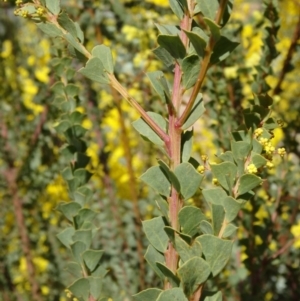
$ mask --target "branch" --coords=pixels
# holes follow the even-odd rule
[[[281,86],[287,74],[290,70],[290,65],[292,58],[297,46],[297,43],[300,37],[300,15],[298,21],[298,22],[295,28],[292,40],[286,57],[284,62],[282,70],[281,70],[277,84],[274,89],[273,92],[274,95],[278,95],[282,91]]]
[[[114,89],[118,91],[129,103],[132,107],[136,109],[144,120],[153,130],[165,143],[167,145],[169,142],[169,136],[163,130],[146,112],[138,103],[134,98],[130,96],[126,88],[123,87],[113,74],[107,73],[108,76],[110,80],[110,86]],[[57,20],[57,16],[50,13],[48,13],[47,20],[53,24],[58,28],[65,34],[69,33],[62,27],[60,25]],[[92,55],[79,40],[78,42],[82,47],[84,51],[84,53],[83,53],[86,58],[91,59]]]
[[[168,143],[170,139],[168,135],[163,130],[146,112],[138,103],[134,98],[130,96],[128,92],[119,82],[115,77],[113,74],[108,74],[109,78],[111,82],[111,87],[116,90],[128,101],[130,105],[136,109],[144,120],[166,144]]]
[[[187,105],[183,113],[179,119],[176,123],[176,127],[181,127],[187,119],[193,107],[195,101],[201,88],[207,72],[210,66],[210,59],[213,49],[215,45],[215,42],[212,36],[211,36],[205,50],[205,54],[201,65],[201,70],[189,100]],[[219,9],[216,16],[215,20],[216,24],[220,24],[227,4],[228,0],[221,0],[220,3]]]

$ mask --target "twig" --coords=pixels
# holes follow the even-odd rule
[[[280,73],[278,81],[273,91],[273,94],[276,95],[280,94],[282,90],[281,87],[282,84],[287,74],[290,70],[290,65],[292,58],[297,46],[298,41],[300,37],[300,15],[296,26],[294,32],[288,52],[284,62],[283,67]]]
[[[176,127],[181,127],[184,123],[188,117],[192,109],[199,92],[205,78],[207,72],[210,66],[210,58],[214,47],[216,42],[215,41],[213,37],[211,36],[205,50],[205,54],[203,60],[201,64],[201,69],[195,85],[192,91],[190,98],[186,107],[184,111],[179,119],[176,123]],[[228,0],[221,0],[220,3],[219,9],[216,16],[215,20],[216,24],[220,24],[227,4]]]
[[[144,276],[145,274],[145,264],[143,255],[142,232],[141,217],[138,205],[138,193],[137,195],[138,187],[132,163],[133,159],[132,154],[129,142],[129,138],[128,135],[123,116],[123,113],[121,109],[121,100],[119,96],[113,88],[112,90],[112,95],[114,98],[116,103],[116,107],[119,115],[119,121],[121,128],[121,138],[123,145],[129,176],[130,182],[130,190],[131,196],[133,203],[134,213],[136,221],[135,225],[136,229],[137,241],[136,239],[137,247],[137,251],[140,265],[139,272],[140,289],[143,290],[145,286]]]

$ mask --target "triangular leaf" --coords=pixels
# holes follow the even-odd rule
[[[231,223],[227,225],[223,233],[222,238],[227,238],[233,235],[235,235],[236,231],[238,228],[232,224]]]
[[[169,181],[173,186],[176,190],[176,191],[180,193],[181,189],[180,183],[175,174],[170,170],[168,166],[164,161],[160,160],[158,160],[158,162],[160,166],[164,171],[167,176]]]
[[[224,221],[225,213],[223,206],[217,205],[212,204],[212,226],[213,224],[214,235],[218,236],[221,229]]]
[[[140,178],[141,180],[151,187],[158,193],[164,196],[168,197],[170,194],[171,189],[171,185],[166,174],[160,166],[153,166],[144,173]]]
[[[90,288],[90,293],[97,301],[100,296],[102,291],[102,285],[103,277],[91,277],[91,276],[87,278],[89,282]]]
[[[144,290],[137,294],[133,295],[133,300],[136,301],[155,301],[158,297],[161,292],[163,292],[162,290],[155,288],[152,288]]]
[[[74,262],[68,262],[66,266],[65,265],[65,270],[69,272],[71,274],[77,278],[81,278],[83,276],[83,272],[80,265],[78,263]]]
[[[207,279],[210,273],[210,268],[207,262],[203,259],[202,258],[194,257],[183,264],[178,270],[178,274],[181,280],[185,292],[188,297],[192,295],[194,291],[198,288],[200,284],[204,283]]]
[[[81,256],[87,248],[85,244],[86,243],[84,243],[80,241],[75,241],[71,246],[72,253],[75,259],[78,264],[82,264],[82,258]]]
[[[230,162],[223,162],[223,163],[211,165],[212,172],[214,176],[222,186],[224,188],[228,191],[230,191],[233,185],[236,178],[237,173],[237,169],[236,165]]]
[[[192,197],[196,192],[199,188],[201,182],[203,178],[203,176],[197,172],[195,168],[190,163],[184,162],[186,163],[182,163],[175,168],[174,172],[176,176],[179,181],[181,188],[181,193],[185,200],[186,200]]]
[[[104,84],[108,84],[109,82],[109,80],[106,74],[105,69],[100,59],[96,57],[92,57],[92,58],[88,60],[85,67],[84,67],[77,71],[82,74],[86,77],[97,82]]]
[[[178,287],[180,283],[180,281],[173,273],[170,269],[169,269],[163,264],[159,262],[156,263],[157,266],[161,271],[164,275],[167,280],[168,278],[168,280],[172,286],[173,287]]]
[[[89,281],[85,278],[81,278],[77,280],[74,283],[68,287],[68,290],[70,290],[72,294],[78,298],[83,298],[84,301],[88,300],[90,289]]]
[[[142,137],[144,137],[148,140],[157,145],[161,146],[165,145],[163,141],[154,131],[142,118],[139,118],[139,119],[133,122],[132,124],[135,129],[140,133]],[[166,130],[167,124],[165,119],[160,115],[156,113],[152,112],[147,112],[148,115],[164,130]]]
[[[206,42],[197,32],[185,31],[184,31],[188,37],[196,52],[199,57],[203,58],[205,53],[206,46]]]
[[[183,86],[184,86],[186,90],[191,88],[195,84],[199,74],[200,70],[200,60],[198,56],[196,55],[192,55],[185,57],[182,62],[183,80]]]
[[[92,239],[92,233],[91,229],[84,229],[82,230],[76,230],[74,233],[73,237],[73,241],[79,241],[83,242],[86,246],[88,248],[90,247]]]
[[[227,263],[230,258],[232,249],[233,241],[227,241],[211,235],[206,234],[196,238],[196,240],[200,242],[202,247],[203,253],[207,262],[210,266],[213,277],[220,273]]]
[[[187,4],[186,0],[169,0],[169,3],[171,8],[174,13],[178,18],[180,21],[183,17],[184,13],[187,8]]]
[[[142,223],[144,232],[145,232],[147,238],[153,247],[155,248],[162,253],[166,251],[169,239],[168,236],[164,230],[165,225],[166,226],[162,217],[157,217],[150,220],[143,221]]]
[[[166,290],[160,293],[159,297],[154,301],[188,301],[188,300],[185,295],[182,289],[183,288],[171,288],[173,289]]]
[[[243,194],[248,192],[258,186],[262,183],[262,179],[259,177],[252,174],[245,174],[240,178],[238,190],[238,194],[239,196]]]
[[[194,257],[201,257],[202,253],[202,248],[200,243],[196,241],[190,246],[181,238],[177,235],[175,235],[175,248],[179,255],[182,262],[185,262]]]
[[[210,1],[204,0],[196,0],[198,7],[199,11],[206,17],[211,19],[214,20],[216,15],[219,8],[219,4],[218,0],[208,0]]]
[[[213,188],[209,189],[203,189],[202,192],[205,199],[208,203],[218,205],[223,205],[223,199],[227,197],[227,195],[225,191],[221,188]]]
[[[174,59],[167,50],[160,46],[152,50],[152,51],[159,60],[163,62],[166,66],[168,68],[172,69],[174,65]]]
[[[59,14],[57,20],[60,26],[66,30],[67,32],[71,33],[71,35],[75,38],[77,38],[77,32],[76,27],[74,23],[65,12],[63,12]],[[56,1],[52,1],[50,2],[54,2]]]
[[[164,255],[159,252],[151,245],[149,245],[146,252],[144,257],[155,273],[163,280],[164,280],[164,275],[156,265],[157,262],[165,263],[165,260]]]
[[[182,124],[182,129],[185,130],[192,126],[203,114],[205,111],[204,105],[203,102],[202,94],[198,94],[192,109],[187,119],[183,125]]]
[[[166,80],[162,71],[152,71],[154,72],[149,72],[146,74],[148,77],[150,81],[152,86],[161,99],[164,103],[168,103],[170,99],[170,92],[167,81]]]
[[[65,202],[63,203],[59,203],[59,204],[56,209],[57,210],[63,213],[68,220],[72,222],[75,215],[77,215],[78,211],[82,208],[81,207],[78,203],[74,202],[65,203]]]
[[[192,147],[193,143],[193,130],[189,130],[191,131],[185,131],[182,135],[182,140],[181,138],[182,144],[181,148],[182,150],[181,160],[184,164],[184,162],[188,162],[191,156]]]
[[[191,236],[193,236],[199,233],[199,227],[202,220],[207,220],[207,218],[202,212],[199,208],[191,206],[184,206],[180,211],[178,216],[180,224],[182,228],[182,232]]]
[[[92,49],[92,55],[100,59],[102,63],[104,68],[107,72],[112,74],[114,71],[114,67],[112,54],[110,48],[102,44],[97,46]]]
[[[225,217],[227,222],[229,222],[233,221],[236,217],[240,209],[243,207],[244,203],[244,202],[236,200],[232,197],[228,196],[227,197],[223,199],[223,206],[225,210]]]
[[[85,222],[90,222],[95,218],[97,214],[96,212],[92,210],[87,208],[82,208],[74,218],[74,220],[76,228],[77,229],[81,228]]]
[[[103,250],[89,250],[91,249],[87,250],[82,254],[82,257],[86,266],[89,270],[91,272],[93,272],[99,263],[101,259],[104,252]]]
[[[60,11],[60,0],[45,0],[46,7],[55,15],[58,15]]]
[[[220,39],[221,36],[220,31],[220,26],[215,23],[212,19],[207,18],[203,18],[206,24],[209,28],[211,32],[211,35],[215,43],[216,42]]]
[[[56,235],[59,240],[60,240],[62,244],[68,248],[70,248],[70,246],[73,242],[73,240],[72,238],[75,232],[75,229],[72,227],[68,227],[62,231],[58,234]]]
[[[230,40],[223,36],[222,35],[216,44],[213,50],[213,53],[210,60],[210,64],[215,64],[227,58],[231,53],[239,44],[240,43],[230,41]]]
[[[206,296],[204,300],[205,301],[222,301],[223,297],[222,299],[222,294],[219,290],[217,293],[209,294],[209,296]]]
[[[185,57],[186,51],[185,47],[182,42],[179,36],[167,35],[159,35],[157,39],[158,44],[169,52],[171,56],[175,58],[176,59],[182,59]]]
[[[212,224],[205,220],[202,220],[200,224],[200,229],[203,234],[209,234],[213,235],[214,233]]]

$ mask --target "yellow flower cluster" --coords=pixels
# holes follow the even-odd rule
[[[265,149],[266,154],[270,156],[275,152],[275,148],[272,144],[270,140],[266,138],[260,138],[259,140],[260,144],[264,145],[263,146],[264,151]]]
[[[291,232],[295,238],[295,241],[293,245],[296,248],[300,248],[300,222],[299,220],[297,224],[292,226],[291,228]]]
[[[121,104],[121,110],[118,110],[116,106],[108,112],[106,116],[103,118],[102,129],[105,132],[107,144],[105,147],[105,152],[109,153],[108,164],[110,168],[110,177],[116,182],[116,190],[121,198],[131,198],[131,188],[130,177],[128,169],[128,158],[124,160],[125,156],[125,151],[124,144],[126,140],[132,152],[135,150],[140,140],[137,139],[137,133],[134,131],[129,131],[130,123],[125,122],[126,134],[121,130],[121,125],[122,119],[135,120],[139,118],[138,114],[134,111],[133,111],[128,103],[124,101]],[[143,161],[137,153],[132,157],[132,161],[131,163],[134,170],[140,173],[144,170]],[[137,95],[131,94],[137,98]]]
[[[286,151],[285,148],[279,148],[277,151],[278,154],[282,157],[284,157],[286,155]]]
[[[203,162],[206,162],[208,160],[208,156],[206,155],[201,155],[201,158]]]
[[[14,11],[14,15],[23,17],[24,18],[30,17],[29,16],[29,12],[27,10],[23,9],[17,9]]]
[[[212,181],[212,182],[214,185],[218,185],[219,183],[217,178],[213,178]]]
[[[145,1],[153,4],[154,4],[158,6],[165,7],[169,7],[169,1],[167,0],[147,0]]]
[[[257,128],[254,132],[254,136],[257,138],[261,136],[263,132],[263,129],[261,128]]]
[[[205,169],[204,166],[199,166],[198,169],[197,169],[200,174],[204,174]]]
[[[45,13],[45,9],[43,7],[39,7],[36,11],[37,15],[39,15],[41,18]]]
[[[257,169],[255,165],[253,164],[251,164],[247,166],[247,169],[248,173],[252,174],[256,174],[257,173]]]

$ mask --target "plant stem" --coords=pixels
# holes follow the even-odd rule
[[[295,52],[297,47],[297,43],[300,37],[300,16],[299,14],[299,18],[295,28],[290,47],[289,48],[285,59],[283,65],[282,69],[278,78],[279,78],[277,83],[273,91],[273,95],[278,95],[282,91],[281,86],[286,76],[290,69],[290,64],[293,57],[294,52]]]
[[[182,97],[182,89],[181,85],[182,73],[180,66],[178,62],[176,62],[175,67],[173,88],[172,99],[172,106],[169,106],[169,132],[170,142],[167,146],[168,152],[170,159],[170,168],[173,172],[180,163],[181,161],[181,138],[182,130],[176,125],[177,117],[177,111],[178,113],[180,108]],[[171,190],[171,195],[169,199],[169,215],[170,219],[171,227],[176,230],[180,230],[180,226],[178,222],[178,214],[183,205],[183,201],[180,195],[173,186]],[[166,265],[175,275],[177,269],[178,261],[179,257],[172,243],[169,242],[168,248],[165,254]],[[188,45],[188,39],[186,35],[183,30],[189,30],[190,28],[192,19],[190,18],[189,11],[186,11],[183,19],[181,22],[181,33],[180,37],[186,48]],[[165,285],[165,289],[168,289],[172,287],[168,281]],[[171,109],[175,107],[175,111]]]
[[[129,103],[132,107],[136,109],[144,120],[167,145],[169,141],[169,137],[160,127],[145,111],[137,102],[134,98],[130,96],[128,92],[119,82],[115,77],[113,74],[107,73],[108,76],[110,80],[110,86],[119,92]],[[66,34],[68,33],[65,29],[60,26],[57,20],[57,16],[54,15],[49,13],[48,16],[48,21],[52,23],[57,27],[64,33],[62,34]],[[89,59],[92,58],[92,54],[88,51],[82,43],[79,43],[81,46],[84,53],[85,57]]]
[[[119,121],[121,129],[121,138],[124,150],[126,161],[130,181],[130,188],[131,198],[133,203],[133,207],[135,218],[136,238],[137,252],[139,260],[139,272],[140,290],[143,290],[145,286],[144,276],[145,274],[145,264],[143,254],[142,233],[141,216],[138,205],[138,188],[132,162],[133,160],[132,154],[130,146],[128,134],[125,123],[123,113],[121,109],[121,100],[119,96],[113,88],[112,90],[112,94],[114,98],[116,103],[116,107],[119,115]]]
[[[118,81],[113,74],[108,74],[109,78],[111,82],[111,87],[118,91],[129,103],[130,105],[136,109],[144,120],[163,141],[167,144],[170,140],[169,136],[163,130],[146,112],[138,103],[134,98],[130,96],[128,92]]]
[[[214,47],[216,43],[212,36],[211,36],[205,50],[205,54],[201,64],[201,69],[195,85],[191,94],[190,98],[186,107],[184,111],[179,119],[176,124],[177,127],[181,127],[187,119],[192,109],[199,92],[201,88],[207,72],[210,66],[210,58],[212,54],[213,50]],[[220,3],[219,9],[216,16],[215,20],[216,24],[220,24],[223,15],[227,4],[228,0],[221,0]]]
[[[201,296],[204,285],[205,284],[201,284],[194,294],[190,297],[190,301],[199,301]]]
[[[21,239],[23,253],[25,257],[28,274],[28,278],[30,285],[32,297],[33,301],[42,301],[42,300],[38,283],[36,279],[36,274],[31,252],[30,247],[30,242],[27,230],[25,223],[24,215],[23,214],[22,201],[18,195],[18,188],[16,180],[18,173],[18,169],[11,168],[7,173],[7,180],[9,189],[12,199],[17,225]]]

